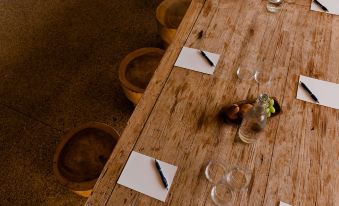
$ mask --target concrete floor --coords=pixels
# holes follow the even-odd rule
[[[0,165],[0,205],[83,205],[86,199],[78,196],[66,189],[57,182],[52,172],[52,162],[54,150],[61,135],[68,129],[88,121],[97,121],[107,123],[122,132],[133,110],[133,105],[125,97],[119,84],[117,67],[120,61],[126,54],[138,48],[145,47],[160,47],[160,40],[157,34],[157,25],[155,17],[155,10],[159,0],[98,0],[94,1],[84,0],[58,0],[54,1],[36,0],[1,0],[0,5]]]

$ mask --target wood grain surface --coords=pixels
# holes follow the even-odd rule
[[[339,83],[339,17],[309,10],[310,0],[291,0],[284,4],[281,12],[274,14],[266,12],[266,1],[250,0],[193,0],[180,26],[173,42],[167,50],[157,70],[104,169],[86,205],[90,206],[99,205],[145,205],[149,206],[162,205],[213,205],[210,196],[211,185],[204,176],[203,170],[210,159],[218,159],[228,165],[238,165],[248,167],[252,172],[252,180],[246,192],[236,193],[235,205],[278,205],[279,200],[295,205],[338,205],[339,181],[339,145],[339,111],[296,99],[298,80],[300,74],[328,81]],[[159,201],[120,185],[116,183],[130,154],[133,150],[178,166],[178,170],[165,204]],[[217,117],[222,107],[233,102],[257,96],[260,92],[266,92],[278,98],[284,112],[277,117],[269,119],[267,127],[257,143],[250,145],[241,143],[237,137],[237,126],[225,124]],[[207,75],[173,66],[183,45],[222,54],[214,75]],[[258,85],[253,82],[242,82],[237,79],[235,73],[238,66],[247,66],[269,70],[273,73],[273,83],[269,85]],[[198,38],[202,30],[203,36]]]

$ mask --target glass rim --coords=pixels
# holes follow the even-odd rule
[[[238,66],[236,70],[236,74],[238,78],[238,79],[243,80],[251,80],[255,78],[256,70],[254,69],[252,69],[246,66]]]
[[[228,170],[227,166],[220,161],[216,160],[210,160],[206,166],[205,169],[205,176],[209,182],[214,183],[212,184],[216,184],[223,180],[225,176],[226,175]],[[218,167],[222,169],[223,170],[223,174],[222,174],[220,179],[216,180],[212,180],[214,179],[210,177],[210,168],[214,166],[213,165]]]
[[[218,205],[226,205],[231,205],[235,199],[235,192],[232,187],[228,184],[224,182],[219,182],[212,187],[211,192],[211,197],[214,203]],[[224,189],[227,189],[227,192],[230,196],[230,198],[225,201],[225,199],[223,199],[222,198],[225,196],[219,194],[221,188],[219,187],[224,187]],[[220,203],[220,202],[224,202],[221,204]]]
[[[262,84],[270,84],[272,80],[272,78],[271,71],[260,70],[256,70],[254,75],[254,79],[257,83]],[[260,78],[257,78],[261,76],[260,74],[266,74],[265,78],[266,76],[266,78],[263,79],[265,80],[260,80]]]
[[[252,175],[251,170],[250,170],[246,167],[236,165],[230,168],[229,169],[226,173],[222,181],[228,184],[232,189],[236,191],[240,191],[245,190],[248,186],[252,178]],[[233,187],[232,186],[229,181],[229,179],[231,175],[232,171],[238,171],[245,175],[244,176],[246,181],[244,186],[238,189]]]

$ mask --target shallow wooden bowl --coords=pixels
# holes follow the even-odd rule
[[[164,54],[164,50],[157,48],[142,48],[129,53],[121,62],[119,68],[119,79],[122,87],[127,98],[131,101],[136,105],[139,101],[147,86],[159,64]]]
[[[91,122],[70,130],[61,138],[61,141],[58,145],[54,156],[53,167],[54,173],[61,184],[67,187],[76,193],[82,196],[88,197],[98,178],[105,164],[109,158],[119,138],[118,133],[111,127],[103,123]]]
[[[230,108],[235,104],[237,105],[248,104],[254,104],[256,100],[255,99],[251,99],[249,100],[245,100],[233,103],[233,104],[223,107],[220,114],[223,121],[227,123],[237,124],[241,124],[242,120],[242,117],[239,112],[236,119],[232,119],[228,117],[227,113]],[[267,119],[274,117],[282,113],[281,107],[278,101],[275,97],[271,97],[273,100],[274,98],[274,103],[273,107],[275,108],[275,113],[272,113],[270,117]]]

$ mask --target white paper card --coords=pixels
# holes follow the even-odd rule
[[[196,71],[208,74],[213,74],[215,69],[216,64],[217,65],[220,55],[218,54],[212,53],[205,51],[204,51],[208,57],[214,64],[215,66],[211,66],[205,58],[201,53],[200,50],[186,47],[183,47],[181,51],[175,64],[175,66],[176,66]]]
[[[303,82],[317,98],[319,100],[319,104],[325,106],[337,109],[339,109],[339,84],[334,83],[320,80],[300,75],[299,81]],[[298,84],[297,99],[313,103],[315,103],[315,102],[306,91],[300,84],[298,81]]]
[[[118,180],[118,184],[122,185],[162,201],[165,202],[168,193],[170,188],[177,169],[177,167],[173,165],[157,160],[168,183],[168,191],[164,186],[162,182],[158,171],[155,165],[155,159],[145,155],[132,151],[132,152],[123,170],[121,175]]]
[[[328,13],[336,15],[339,15],[339,4],[338,0],[318,0],[318,2],[319,2],[329,10],[330,11],[326,13]],[[312,2],[311,6],[311,10],[315,11],[324,12],[316,3]]]
[[[281,201],[280,200],[279,206],[292,206],[292,205],[285,203]]]

